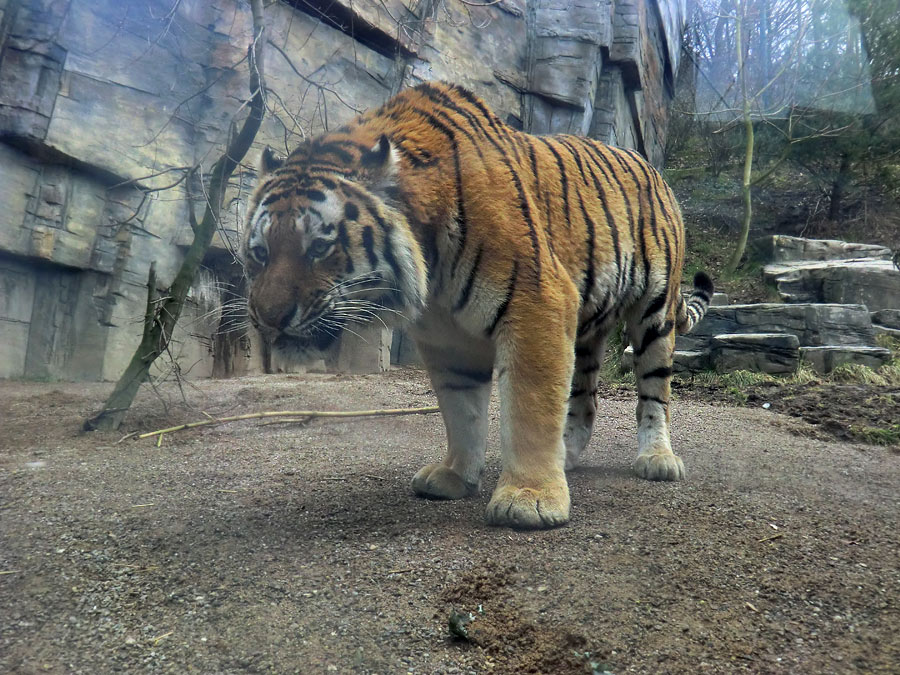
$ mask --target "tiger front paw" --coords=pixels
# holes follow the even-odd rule
[[[426,465],[416,473],[412,480],[412,486],[416,495],[433,499],[460,499],[475,495],[480,491],[480,484],[467,482],[457,473],[445,465],[439,463]]]
[[[512,485],[498,485],[487,507],[486,518],[490,525],[511,527],[519,529],[548,529],[565,524],[569,520],[570,500],[567,484],[564,479],[560,482],[543,488],[519,487]]]
[[[633,465],[634,472],[640,477],[648,480],[663,481],[679,481],[684,479],[685,475],[684,465],[681,459],[670,451],[666,452],[642,454],[638,456]]]

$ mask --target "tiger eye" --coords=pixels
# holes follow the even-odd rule
[[[265,246],[259,245],[255,245],[250,250],[251,257],[253,257],[255,261],[262,265],[266,264],[268,257],[268,252]]]

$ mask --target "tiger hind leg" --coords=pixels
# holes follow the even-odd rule
[[[684,478],[685,472],[682,460],[672,452],[669,431],[669,405],[674,343],[674,314],[670,309],[663,317],[661,312],[648,317],[631,317],[628,321],[629,337],[634,346],[635,364],[635,374],[638,396],[636,412],[638,432],[638,455],[633,465],[634,471],[638,476],[650,480],[678,481]]]
[[[566,458],[565,467],[567,471],[574,469],[578,464],[580,456],[590,440],[597,410],[597,381],[606,346],[606,338],[593,335],[587,339],[576,342],[575,349],[575,367],[572,379],[564,437],[566,449]]]

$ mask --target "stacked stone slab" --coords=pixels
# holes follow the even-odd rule
[[[817,372],[826,373],[843,364],[856,364],[877,368],[891,358],[890,351],[876,345],[875,335],[882,333],[900,337],[900,274],[891,261],[892,251],[884,247],[831,240],[814,240],[776,235],[753,243],[753,255],[766,264],[763,278],[777,287],[784,303],[711,306],[706,316],[690,334],[677,337],[673,368],[676,373],[713,369],[719,372],[749,370],[770,373],[790,373],[796,370],[801,360],[810,364]],[[634,356],[629,347],[622,365],[630,368]]]
[[[860,362],[866,365],[880,364],[890,358],[890,351],[875,346],[875,334],[868,310],[864,305],[759,303],[709,307],[707,314],[691,333],[676,337],[675,372],[694,372],[710,369],[725,372],[736,370],[751,370],[770,373],[794,372],[807,349],[812,349],[814,356],[809,359],[815,369],[827,372],[831,364]],[[626,350],[626,365],[630,364],[630,350]],[[820,356],[827,352],[833,356]]]

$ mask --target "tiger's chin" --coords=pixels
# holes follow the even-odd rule
[[[319,360],[329,361],[335,357],[340,342],[338,339],[339,333],[334,331],[326,332],[322,330],[312,334],[299,337],[281,333],[270,342],[275,353],[286,362],[301,366],[310,364]]]

